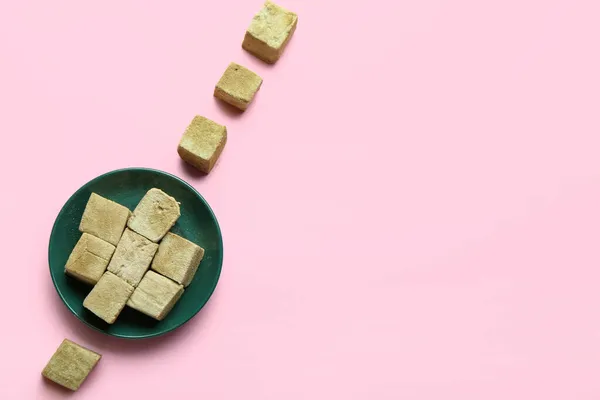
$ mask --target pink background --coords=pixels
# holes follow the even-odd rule
[[[3,271],[0,388],[1,399],[59,399],[65,393],[40,379],[41,370],[62,339],[68,337],[102,353],[105,357],[74,398],[97,399],[168,398],[273,400],[324,399],[504,400],[509,399],[579,400],[600,399],[600,108],[599,4],[597,0],[383,0],[372,2],[280,0],[299,14],[299,27],[282,60],[271,68],[241,50],[243,32],[262,1],[0,1],[1,234]],[[134,342],[109,338],[87,328],[66,310],[51,284],[46,257],[50,228],[61,206],[78,187],[101,173],[128,166],[145,166],[172,172],[192,183],[210,202],[222,226],[226,253],[221,282],[207,307],[185,327],[163,338]],[[217,167],[204,179],[182,164],[175,150],[181,133],[197,112],[227,125],[230,139]],[[262,75],[265,81],[251,108],[241,116],[212,99],[213,86],[230,61],[238,61]]]

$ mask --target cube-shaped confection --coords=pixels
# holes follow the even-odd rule
[[[94,314],[108,323],[113,324],[124,307],[134,290],[134,287],[122,279],[107,270],[84,300],[83,306]]]
[[[298,19],[298,15],[269,1],[267,1],[264,6],[254,17],[246,32],[242,46],[246,50],[258,58],[268,63],[274,63],[279,59],[288,43],[296,28]]]
[[[152,269],[165,276],[187,287],[193,278],[204,255],[204,249],[201,247],[173,233],[168,233],[160,244],[156,255],[152,263]]]
[[[79,388],[86,378],[96,365],[100,359],[101,355],[75,343],[65,338],[61,344],[42,371],[42,375],[46,378],[68,389],[75,391]]]
[[[65,266],[65,273],[77,279],[90,284],[96,284],[103,274],[115,250],[115,246],[105,241],[87,233],[83,233],[69,257]]]
[[[262,83],[262,78],[258,75],[250,70],[236,63],[230,63],[226,70],[216,85],[214,92],[214,96],[227,103],[243,111],[248,107]]]
[[[130,210],[123,206],[101,196],[93,192],[88,201],[81,220],[79,228],[81,232],[89,233],[114,245],[118,243],[125,227],[130,214]]]
[[[225,126],[216,123],[202,116],[195,116],[181,138],[178,148],[178,153],[183,160],[195,167],[203,173],[207,174],[211,171],[218,159],[227,141],[227,130]]]
[[[136,287],[148,269],[153,258],[158,248],[158,244],[152,242],[143,236],[136,233],[127,228],[122,237],[108,266],[107,270],[125,281],[129,284]]]
[[[161,190],[156,188],[152,188],[143,197],[134,210],[128,222],[128,228],[154,242],[158,242],[171,228],[180,216],[180,211],[179,204],[176,199],[170,196]]]
[[[160,321],[168,314],[184,292],[183,286],[174,282],[167,278],[152,271],[148,271],[138,286],[134,291],[127,303],[128,306]]]

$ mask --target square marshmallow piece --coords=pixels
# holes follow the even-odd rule
[[[128,283],[133,286],[136,287],[148,269],[159,246],[146,238],[128,229],[126,229],[122,236],[121,240],[117,246],[114,254],[108,266],[108,271],[114,274]]]
[[[75,343],[65,338],[59,347],[49,361],[42,372],[44,377],[68,389],[75,391],[79,388],[86,378],[96,365],[100,359],[101,355]]]
[[[215,87],[214,96],[227,103],[243,111],[247,108],[252,101],[256,93],[260,88],[262,84],[262,78],[258,75],[250,70],[236,63],[230,63],[230,64],[218,82]]]
[[[134,289],[134,287],[112,273],[107,271],[101,278],[84,300],[83,306],[100,318],[110,324],[114,323],[120,313],[126,304]]]
[[[269,1],[267,1],[264,6],[254,17],[245,35],[242,45],[243,48],[258,58],[268,63],[274,63],[280,58],[296,28],[298,19],[298,15]]]
[[[115,246],[103,240],[89,234],[83,233],[69,257],[65,266],[65,273],[77,279],[90,284],[96,284],[103,274],[115,250]]]
[[[182,137],[178,146],[178,153],[182,159],[202,172],[206,174],[210,173],[217,161],[227,141],[227,130],[225,126],[216,123],[202,116],[195,116],[190,124],[186,129]]]
[[[152,269],[165,276],[187,287],[193,278],[204,255],[204,249],[197,245],[173,233],[168,233],[160,244],[157,254],[152,263]]]
[[[160,321],[168,314],[184,292],[183,286],[174,282],[167,278],[152,271],[148,271],[133,293],[127,303],[128,306]]]
[[[128,222],[128,228],[154,242],[160,241],[165,234],[170,230],[180,216],[180,209],[179,204],[176,199],[170,196],[161,190],[156,188],[151,188],[144,196],[135,208],[131,217]]]
[[[123,206],[96,194],[92,193],[88,201],[81,220],[79,228],[80,232],[85,232],[104,240],[114,245],[118,243],[125,227],[130,214],[130,210]]]

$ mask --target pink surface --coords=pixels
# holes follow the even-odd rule
[[[270,68],[240,49],[244,30],[263,1],[0,1],[0,131],[2,136],[1,179],[2,306],[0,399],[60,399],[65,393],[42,381],[40,371],[65,336],[103,353],[103,360],[74,398],[97,399],[177,399],[357,399],[474,400],[539,399],[591,400],[600,398],[600,60],[598,49],[600,4],[595,0],[442,0],[358,2],[282,0],[281,4],[299,13],[299,27],[281,62]],[[192,183],[209,201],[221,223],[226,251],[222,280],[206,308],[185,327],[163,338],[134,342],[109,338],[88,329],[67,311],[52,288],[46,257],[50,228],[61,206],[79,186],[101,173],[127,166],[147,166],[174,173]],[[181,163],[175,149],[181,134],[196,112],[228,125],[229,143],[211,176],[203,179]],[[262,75],[265,82],[250,110],[240,116],[212,99],[212,88],[230,61],[240,62]]]

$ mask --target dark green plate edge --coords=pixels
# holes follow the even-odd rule
[[[208,302],[212,296],[217,286],[222,271],[223,255],[223,251],[221,251],[221,256],[218,262],[218,271],[209,295],[204,303],[200,304],[197,310],[179,324],[167,330],[150,334],[138,336],[131,336],[107,332],[89,323],[78,316],[76,312],[72,309],[65,299],[55,280],[50,268],[51,246],[51,242],[59,220],[61,215],[66,211],[66,206],[77,194],[96,181],[111,175],[123,172],[132,171],[144,171],[163,175],[174,179],[182,183],[190,189],[205,205],[209,211],[217,229],[221,249],[223,249],[223,243],[221,230],[217,219],[211,207],[201,194],[197,190],[184,180],[172,174],[163,171],[150,168],[140,167],[128,167],[107,172],[89,181],[83,185],[74,193],[69,198],[65,203],[58,214],[53,225],[50,236],[48,250],[48,262],[49,272],[54,286],[61,300],[73,315],[80,321],[94,330],[109,336],[133,340],[150,338],[164,335],[184,325],[196,315]]]

